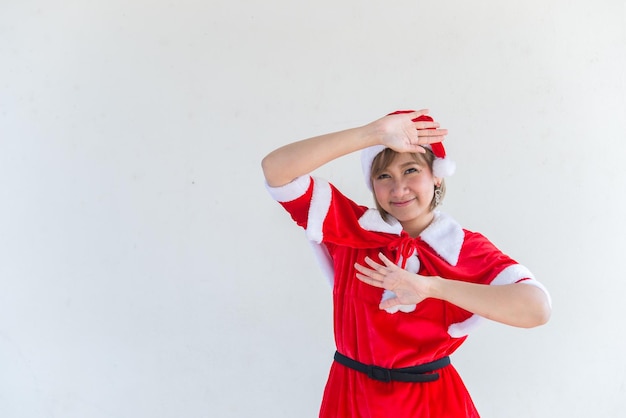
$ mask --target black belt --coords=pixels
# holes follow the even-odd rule
[[[333,359],[340,364],[366,374],[372,379],[384,382],[396,381],[405,382],[431,382],[439,379],[439,373],[430,373],[436,370],[440,369],[450,364],[450,358],[447,356],[435,361],[416,366],[410,367],[391,369],[365,364],[352,359],[336,351]]]

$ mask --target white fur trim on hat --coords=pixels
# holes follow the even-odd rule
[[[377,155],[383,151],[386,147],[382,145],[376,145],[363,149],[361,152],[361,163],[364,176],[368,189],[372,192],[371,179],[371,168],[373,161]]]
[[[456,170],[456,163],[448,157],[442,159],[437,157],[433,162],[433,176],[440,178],[444,178],[452,176]]]

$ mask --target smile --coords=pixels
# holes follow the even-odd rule
[[[415,198],[412,199],[404,201],[400,201],[390,202],[391,205],[397,207],[403,207],[409,205],[415,201]]]

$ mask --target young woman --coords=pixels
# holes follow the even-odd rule
[[[262,160],[268,191],[306,231],[322,267],[333,284],[334,328],[336,351],[321,405],[320,417],[479,417],[478,413],[461,379],[448,358],[464,341],[481,317],[518,327],[533,327],[546,323],[551,313],[549,294],[528,269],[501,252],[481,234],[463,229],[450,217],[436,209],[445,194],[445,177],[451,175],[454,168],[441,143],[448,132],[423,111],[397,111],[364,126],[299,141],[274,150]],[[334,159],[361,149],[366,184],[374,193],[377,209],[370,209],[353,202],[324,180],[311,177],[308,173]]]

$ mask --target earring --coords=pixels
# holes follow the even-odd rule
[[[434,192],[435,206],[439,206],[441,202],[442,196],[442,192],[441,188],[436,186]]]

